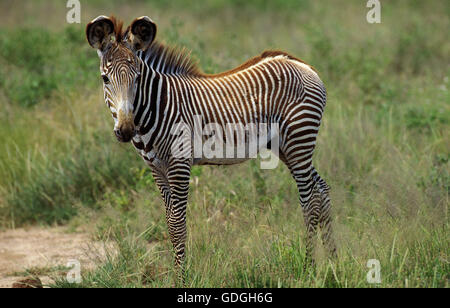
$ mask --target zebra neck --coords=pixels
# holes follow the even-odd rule
[[[134,104],[135,116],[135,124],[138,131],[138,135],[134,144],[140,151],[149,152],[164,138],[161,135],[161,130],[164,129],[166,118],[168,102],[167,101],[167,76],[157,72],[147,65],[145,63],[141,70],[141,80],[137,90]]]

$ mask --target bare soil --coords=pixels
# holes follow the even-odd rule
[[[37,277],[41,280],[44,286],[52,282],[55,275],[63,275],[68,262],[73,259],[80,261],[82,271],[93,267],[96,259],[99,255],[104,254],[103,244],[91,240],[88,233],[76,233],[68,232],[65,227],[45,228],[33,227],[28,229],[17,229],[0,232],[0,288],[11,288],[13,284],[30,276],[27,272],[35,273],[31,275]]]

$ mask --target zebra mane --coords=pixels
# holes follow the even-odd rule
[[[148,49],[138,54],[149,66],[159,73],[177,75],[200,77],[219,77],[229,75],[238,72],[258,63],[264,59],[282,56],[288,59],[295,60],[301,63],[307,64],[302,60],[293,56],[288,53],[278,50],[267,50],[255,57],[248,60],[239,66],[227,71],[215,74],[205,74],[198,66],[198,62],[191,57],[191,51],[183,47],[172,47],[160,42],[154,41],[148,48]],[[315,68],[309,65],[308,65],[313,71],[317,72]]]
[[[186,48],[172,47],[158,41],[154,41],[145,51],[139,53],[138,55],[144,62],[156,71],[165,74],[198,76],[203,74],[198,67],[198,62],[192,59],[190,51]]]

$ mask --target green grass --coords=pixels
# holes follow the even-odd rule
[[[316,67],[328,89],[328,101],[314,159],[315,166],[332,188],[335,236],[339,247],[337,260],[329,262],[319,245],[316,268],[305,266],[304,225],[294,183],[284,165],[272,170],[260,170],[256,162],[230,167],[194,167],[188,213],[187,286],[195,287],[377,287],[366,282],[367,260],[376,258],[381,261],[382,287],[448,287],[450,250],[448,209],[450,181],[449,96],[450,44],[445,34],[450,26],[448,1],[382,2],[382,23],[371,25],[364,20],[368,9],[359,1],[263,1],[213,1],[206,3],[178,1],[116,2],[97,0],[82,5],[84,24],[100,14],[114,13],[128,21],[147,12],[159,25],[158,39],[190,48],[204,70],[210,73],[232,68],[265,49],[274,48],[286,50]],[[41,0],[9,10],[10,15],[23,14],[31,18],[14,27],[0,20],[0,150],[0,227],[5,228],[31,225],[67,224],[73,228],[89,225],[94,238],[114,243],[113,247],[95,270],[83,272],[83,287],[171,287],[175,281],[172,254],[161,198],[150,173],[131,146],[118,144],[113,137],[111,115],[102,100],[97,55],[85,42],[83,25],[60,24],[66,11],[64,4]],[[58,279],[53,287],[76,287]],[[54,17],[42,14],[51,7]]]

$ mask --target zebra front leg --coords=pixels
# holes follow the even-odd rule
[[[166,212],[166,219],[168,227],[170,239],[172,243],[175,255],[174,263],[177,272],[178,280],[184,287],[185,281],[185,268],[184,264],[185,260],[185,246],[187,230],[186,227],[186,215],[185,210],[179,209],[178,211],[178,207],[183,205],[175,200],[172,204],[172,209]]]
[[[177,273],[178,279],[184,286],[184,250],[184,246],[186,230],[185,219],[185,213],[178,214],[176,209],[180,209],[181,203],[179,198],[172,198],[172,190],[176,193],[176,189],[175,185],[170,185],[167,175],[159,169],[152,168],[153,176],[166,206],[166,222],[168,227],[169,235],[175,251],[175,266]],[[176,232],[180,230],[183,232]],[[182,219],[178,218],[182,216]],[[187,199],[187,197],[183,199]]]
[[[168,180],[170,187],[170,202],[166,206],[166,217],[170,238],[174,249],[175,257],[175,265],[179,280],[184,287],[185,283],[185,246],[187,234],[186,221],[186,210],[188,198],[190,173],[191,166],[190,163],[177,161],[178,162],[172,162],[168,171]]]

